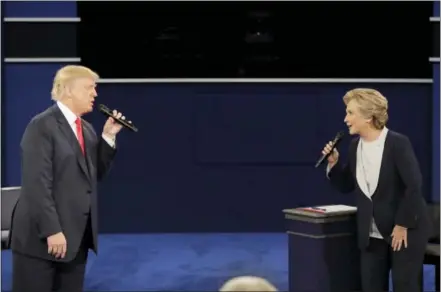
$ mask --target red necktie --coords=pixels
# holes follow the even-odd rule
[[[80,118],[77,118],[75,122],[76,124],[76,129],[77,135],[81,150],[82,150],[83,155],[85,154],[84,141],[82,129],[81,120]]]

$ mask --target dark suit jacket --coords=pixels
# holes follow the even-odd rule
[[[82,155],[78,140],[57,104],[34,117],[27,126],[21,141],[22,175],[21,195],[13,214],[10,239],[11,249],[17,252],[45,259],[56,260],[54,256],[48,254],[47,237],[62,231],[67,239],[67,251],[65,259],[57,260],[67,262],[74,258],[79,249],[89,217],[90,215],[93,238],[93,244],[90,248],[97,252],[97,181],[101,179],[109,169],[116,151],[105,141],[97,136],[92,126],[86,121],[82,119],[84,141],[86,149],[86,158]]]
[[[352,139],[349,150],[349,161],[345,166],[338,162],[331,170],[328,175],[332,185],[342,192],[350,192],[355,191],[358,211],[357,212],[358,240],[360,248],[365,248],[369,242],[369,234],[373,217],[380,232],[385,240],[391,242],[391,234],[395,225],[405,226],[409,229],[421,231],[412,233],[424,240],[430,227],[430,222],[425,201],[422,195],[422,177],[418,163],[409,139],[404,135],[389,130],[386,137],[383,154],[378,185],[371,201],[362,191],[357,183],[356,174],[357,150],[359,138]]]

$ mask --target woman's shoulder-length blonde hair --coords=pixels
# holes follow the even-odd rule
[[[366,118],[371,118],[373,126],[377,129],[383,129],[388,121],[388,100],[378,91],[374,89],[366,88],[357,88],[349,91],[344,95],[343,100],[346,106],[352,99],[358,104],[360,113]]]

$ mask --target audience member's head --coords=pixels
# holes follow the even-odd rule
[[[266,292],[278,291],[277,288],[265,279],[259,277],[251,276],[239,276],[241,277],[236,277],[229,280],[220,288],[221,292],[247,291]]]

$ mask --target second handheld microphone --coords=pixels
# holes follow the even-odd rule
[[[315,166],[316,168],[322,164],[324,160],[328,158],[332,153],[336,147],[342,139],[344,135],[344,131],[339,131],[332,142],[332,148],[330,152],[326,155],[322,155],[322,156],[317,162]]]
[[[138,132],[138,129],[133,125],[134,124],[123,119],[114,117],[112,111],[106,106],[102,104],[100,104],[99,107],[100,112],[109,117],[111,117],[118,123],[129,129],[134,132]]]

